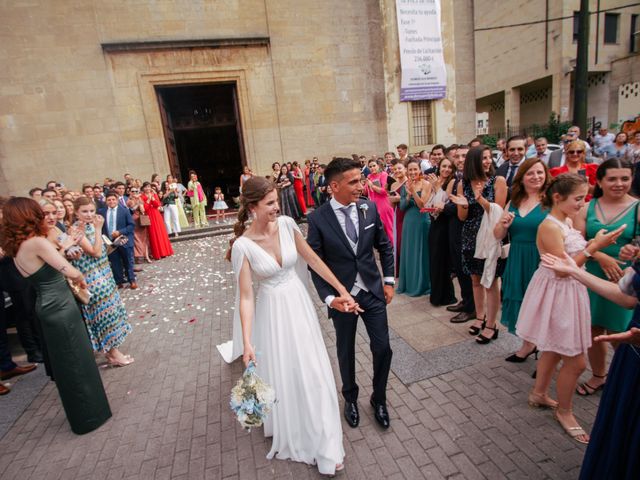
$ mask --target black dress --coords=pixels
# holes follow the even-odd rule
[[[468,215],[462,226],[462,262],[463,270],[466,274],[482,276],[484,268],[484,260],[475,258],[476,241],[484,213],[484,209],[476,200],[473,191],[469,182],[463,180],[463,193],[469,204]],[[494,176],[488,179],[481,195],[489,202],[495,202],[495,183],[496,177]],[[506,263],[504,259],[499,259],[496,268],[496,278],[501,277],[504,271]]]
[[[450,305],[457,302],[455,295],[453,283],[451,275],[452,271],[451,258],[449,254],[450,237],[449,236],[449,218],[441,213],[439,216],[431,216],[431,225],[428,238],[429,245],[431,289],[430,299],[430,303],[435,306]]]
[[[280,194],[279,196],[281,212],[282,214],[298,220],[302,217],[302,212],[297,199],[293,185],[294,179],[292,175],[288,173],[289,174],[279,176],[276,183],[279,184],[289,179],[290,185],[286,186],[280,188]]]

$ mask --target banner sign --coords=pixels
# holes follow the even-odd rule
[[[446,70],[443,55],[441,27],[440,0],[396,0],[401,66],[401,82],[400,101],[410,101],[434,99],[440,99],[446,97]]]

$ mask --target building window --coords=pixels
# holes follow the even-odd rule
[[[573,16],[573,41],[575,44],[578,40],[579,32],[579,12],[574,11]]]
[[[432,102],[429,100],[411,102],[410,122],[411,140],[411,147],[422,147],[433,143],[432,122]]]
[[[634,13],[631,17],[630,42],[630,53],[638,53],[640,50],[640,26],[638,21],[639,15]]]
[[[620,15],[616,13],[605,13],[604,22],[604,44],[617,44],[618,42],[619,21]]]

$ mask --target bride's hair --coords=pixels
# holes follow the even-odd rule
[[[245,223],[249,220],[250,206],[258,203],[268,194],[276,188],[274,182],[266,178],[258,176],[254,176],[247,180],[243,183],[242,192],[239,201],[240,205],[237,216],[237,221],[234,225],[234,238],[230,240],[230,245],[225,258],[230,261],[233,244],[244,232],[247,229]]]

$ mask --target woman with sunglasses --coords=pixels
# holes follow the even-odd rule
[[[586,156],[585,143],[579,140],[574,140],[567,145],[565,151],[565,165],[550,169],[551,176],[554,177],[564,173],[574,173],[586,177],[588,181],[589,187],[588,194],[585,199],[586,203],[590,201],[597,181],[596,174],[598,164],[586,163]]]

